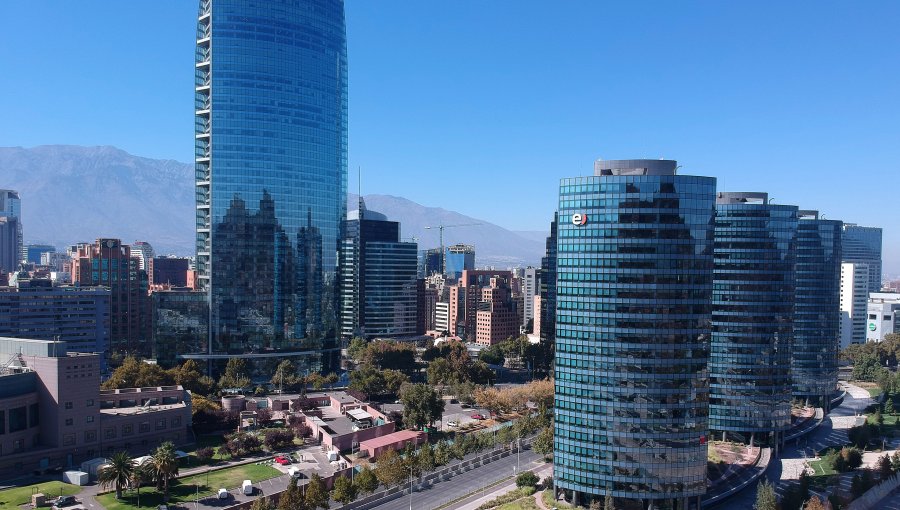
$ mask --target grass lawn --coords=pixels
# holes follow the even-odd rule
[[[821,460],[811,461],[810,460],[809,465],[814,471],[813,476],[828,476],[833,475],[838,473],[830,467],[824,459]]]
[[[510,503],[505,504],[495,508],[495,510],[540,510],[535,501],[533,496],[529,496],[515,501]]]
[[[577,508],[563,501],[554,501],[553,491],[548,489],[542,492],[542,500],[547,508],[551,508],[555,507],[561,510],[573,510]]]
[[[65,483],[58,481],[50,481],[48,482],[26,486],[7,489],[0,491],[0,510],[17,510],[20,505],[31,503],[31,494],[40,492],[45,494],[48,500],[56,497],[60,495],[76,495],[81,492],[82,488],[78,486]]]
[[[209,487],[206,483],[208,474],[204,473],[174,480],[170,488],[170,503],[182,503],[194,501],[198,496],[199,485],[199,499],[215,494],[219,488],[234,489],[240,487],[243,480],[248,479],[254,483],[276,477],[281,476],[281,472],[267,465],[249,464],[208,472]],[[114,492],[109,493],[98,496],[97,500],[108,510],[129,510],[137,508],[138,498],[137,491],[127,491],[121,500],[116,500]],[[140,506],[154,508],[158,505],[163,503],[163,494],[155,490],[155,485],[140,489]]]
[[[873,387],[869,388],[866,389],[869,393],[871,398],[875,398],[879,396],[882,392],[882,389],[879,387]]]

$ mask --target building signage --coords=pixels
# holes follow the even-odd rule
[[[571,220],[574,225],[578,226],[582,226],[586,224],[588,218],[586,214],[578,213],[574,213]]]
[[[875,323],[870,323],[868,327],[868,328],[870,331],[874,331],[878,328],[877,327]]]

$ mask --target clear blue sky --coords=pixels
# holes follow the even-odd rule
[[[827,217],[885,227],[885,269],[900,274],[900,234],[895,224],[900,154],[900,2],[638,2],[462,0],[454,2],[347,0],[350,65],[350,183],[355,188],[357,166],[364,167],[363,192],[393,194],[489,220],[512,229],[545,229],[554,209],[559,177],[590,174],[594,158],[665,157],[679,160],[683,173],[717,176],[723,191],[767,191],[779,202],[820,209]],[[0,2],[0,146],[54,144],[115,145],[140,156],[191,161],[193,144],[193,59],[196,6],[195,1]]]

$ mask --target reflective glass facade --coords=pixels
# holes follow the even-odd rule
[[[755,432],[754,440],[789,428],[791,405],[791,349],[793,337],[795,270],[798,211],[796,206],[769,204],[766,193],[718,193],[715,238],[715,275],[713,297],[713,323],[712,346],[709,368],[711,380],[710,395],[710,430],[729,433],[747,442]]]
[[[594,176],[561,180],[557,234],[555,410],[554,483],[582,505],[611,491],[614,497],[635,500],[657,500],[657,508],[686,507],[686,498],[698,497],[706,491],[707,464],[708,360],[710,335],[715,187],[715,178],[675,175],[676,161],[655,160],[597,161]]]
[[[796,274],[794,340],[792,352],[793,395],[798,398],[808,400],[817,405],[827,407],[831,396],[837,389],[837,364],[840,339],[840,300],[842,221],[820,219],[816,211],[801,211],[798,227]]]
[[[882,229],[877,227],[868,227],[851,224],[845,224],[843,228],[842,243],[842,262],[863,263],[868,265],[869,273],[869,286],[870,292],[876,292],[881,289],[882,265]]]
[[[200,286],[210,294],[210,339],[205,356],[221,358],[236,355],[276,359],[286,354],[300,356],[307,370],[330,369],[338,357],[338,326],[335,310],[334,273],[340,226],[346,210],[347,108],[347,58],[343,2],[339,0],[312,0],[249,2],[242,0],[201,0],[196,53],[196,124],[197,267]]]

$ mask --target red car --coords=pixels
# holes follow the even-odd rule
[[[287,457],[279,455],[274,458],[275,462],[281,465],[287,465],[291,464],[291,461]]]
[[[471,416],[472,419],[481,420],[486,418],[481,414],[477,413],[475,413],[471,415]]]

